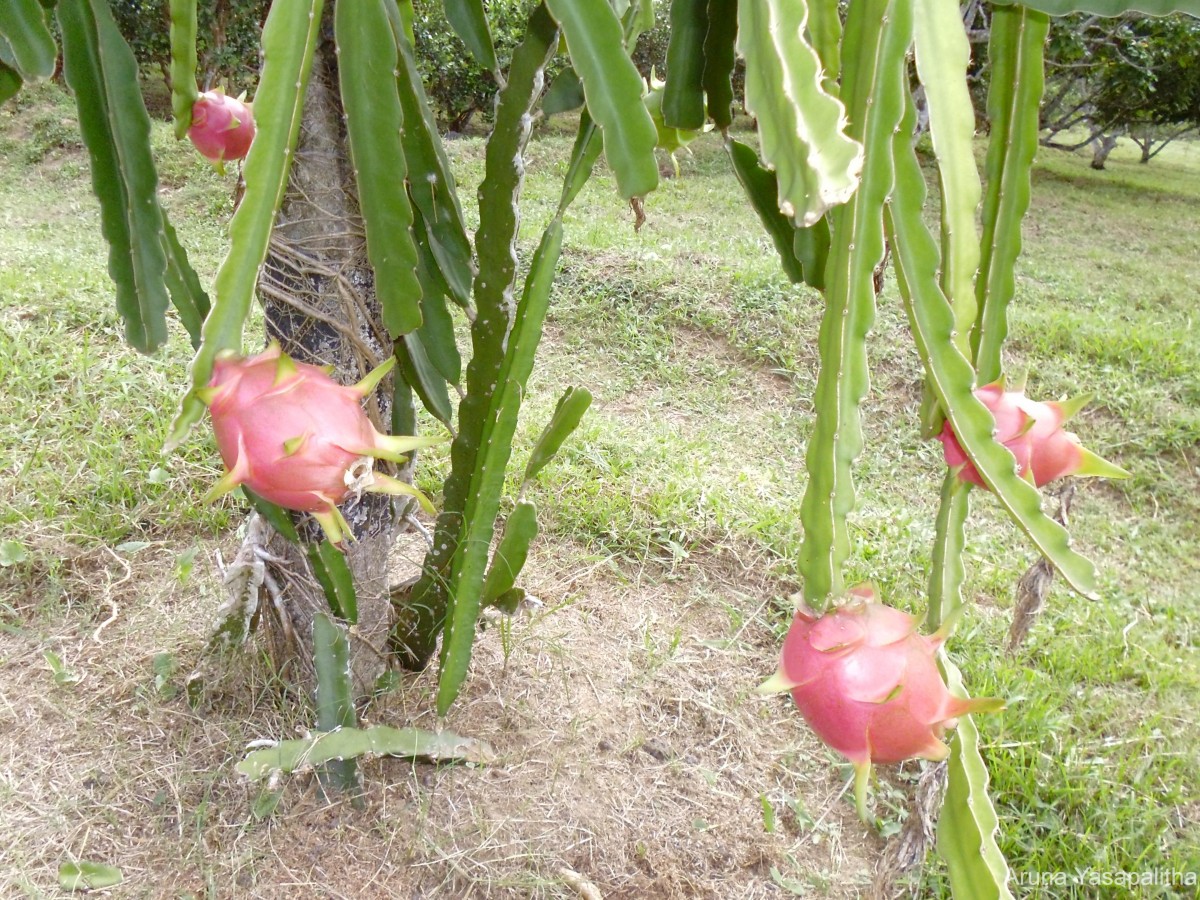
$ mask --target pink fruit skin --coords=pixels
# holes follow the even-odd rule
[[[311,512],[324,511],[347,496],[346,472],[360,457],[375,450],[377,433],[360,405],[361,394],[339,384],[318,367],[295,362],[292,374],[278,379],[280,351],[275,347],[249,359],[228,358],[216,360],[210,387],[214,389],[210,406],[214,431],[223,461],[240,482],[267,500],[289,509]],[[284,443],[303,438],[289,455]]]
[[[202,92],[192,109],[192,123],[187,134],[200,153],[208,159],[217,162],[243,159],[247,154],[255,135],[255,125],[252,113],[246,104],[219,91]]]
[[[963,700],[950,695],[937,666],[936,653],[945,637],[919,635],[915,618],[874,601],[873,593],[862,589],[850,602],[818,617],[805,608],[797,612],[783,647],[779,681],[790,686],[793,699],[807,722],[824,742],[860,767],[876,762],[892,763],[915,757],[943,759],[949,751],[939,738],[956,717],[974,709],[994,707],[994,701]]]
[[[976,390],[975,395],[994,414],[996,440],[1010,450],[1015,458],[1019,474],[1024,477],[1031,472],[1035,484],[1040,487],[1058,478],[1075,473],[1083,466],[1084,458],[1077,436],[1061,428],[1066,417],[1059,403],[1031,401],[1018,391],[1005,391],[1000,384],[991,384]],[[960,446],[948,420],[939,436],[943,444],[946,463],[952,468],[962,466],[958,478],[982,487],[987,486]]]

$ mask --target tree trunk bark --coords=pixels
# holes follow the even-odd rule
[[[1098,136],[1094,151],[1093,159],[1090,164],[1091,168],[1098,170],[1104,170],[1108,156],[1115,147],[1119,136],[1115,134],[1102,134]]]
[[[335,379],[352,384],[392,354],[392,344],[381,321],[365,245],[338,84],[330,17],[327,13],[304,107],[301,130],[287,190],[258,286],[266,309],[266,332],[298,361],[335,366]],[[350,632],[353,676],[358,696],[368,693],[387,665],[387,634],[393,619],[389,587],[389,552],[401,530],[409,499],[366,493],[341,508],[357,539],[346,546],[346,557],[355,582],[360,622]],[[273,603],[263,604],[259,625],[277,669],[305,688],[316,684],[312,661],[312,622],[315,614],[329,608],[303,549],[262,527],[259,534],[271,533],[262,558],[278,592]],[[390,432],[391,377],[367,401],[367,410],[377,429]],[[310,516],[297,514],[293,517],[304,542],[318,542],[323,536]],[[410,481],[411,466],[389,473]]]

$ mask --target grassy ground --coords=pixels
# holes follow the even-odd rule
[[[299,778],[271,814],[231,770],[247,740],[288,735],[305,722],[255,658],[231,660],[225,680],[194,710],[179,695],[219,598],[211,554],[236,547],[237,501],[204,508],[197,501],[220,467],[207,437],[167,460],[158,453],[188,360],[183,334],[152,360],[122,347],[71,110],[46,93],[18,111],[0,110],[0,538],[7,566],[0,570],[0,780],[0,895],[49,896],[60,860],[85,857],[123,866],[127,896],[293,896],[303,888],[334,896],[577,896],[570,872],[588,877],[609,897],[859,896],[871,883],[871,860],[901,821],[918,764],[890,773],[875,796],[880,829],[863,829],[843,793],[845,772],[783,700],[759,701],[748,690],[773,668],[799,549],[804,446],[811,424],[819,297],[786,284],[713,136],[647,204],[648,221],[639,234],[601,172],[568,215],[564,262],[521,436],[524,447],[568,383],[589,386],[597,404],[538,490],[545,526],[529,581],[544,610],[484,635],[466,697],[447,724],[493,742],[502,762],[486,772],[370,763],[366,812],[324,802]],[[1100,564],[1103,600],[1088,603],[1058,587],[1021,651],[1003,652],[1016,578],[1035,557],[986,496],[973,502],[968,593],[977,602],[952,646],[974,694],[1008,697],[1011,709],[980,722],[1018,897],[1125,896],[1101,887],[1031,884],[1039,873],[1200,871],[1200,737],[1193,716],[1200,685],[1200,338],[1200,147],[1180,142],[1145,167],[1118,150],[1099,174],[1080,156],[1043,152],[1019,275],[1008,366],[1027,369],[1033,396],[1096,392],[1075,426],[1089,446],[1134,473],[1124,484],[1080,484],[1072,511],[1075,542]],[[889,278],[872,341],[873,389],[864,408],[868,448],[858,465],[852,579],[875,581],[889,603],[920,612],[942,467],[939,449],[916,434],[921,373]],[[166,201],[206,280],[219,261],[232,187],[171,141],[158,129]],[[552,210],[570,139],[551,131],[532,145],[522,244],[530,246]],[[432,725],[427,676],[371,707],[375,721]],[[482,171],[482,143],[470,138],[449,144],[470,199]],[[933,858],[915,883],[923,896],[947,891]],[[432,455],[418,480],[436,493],[446,462]],[[1141,887],[1137,896],[1191,896],[1194,888]]]

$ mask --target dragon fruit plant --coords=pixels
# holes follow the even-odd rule
[[[372,470],[372,459],[405,462],[407,452],[439,442],[437,438],[383,435],[376,430],[360,404],[396,362],[392,357],[352,387],[340,385],[323,368],[294,361],[274,343],[265,351],[248,359],[228,352],[216,359],[212,378],[201,394],[210,411],[217,443],[227,471],[206,497],[212,501],[242,484],[265,499],[287,509],[312,513],[332,544],[338,545],[352,534],[337,506],[351,495],[363,491],[413,496],[432,514],[430,502],[419,491],[402,481]]]
[[[249,105],[239,99],[228,96],[220,89],[201,93],[191,109],[191,124],[187,131],[187,135],[202,156],[220,165],[227,161],[244,159],[256,134],[254,118]]]
[[[1091,400],[1087,395],[1068,400],[1043,402],[1029,400],[1021,390],[1008,391],[1001,380],[975,390],[975,395],[991,412],[995,420],[995,437],[1015,457],[1020,475],[1040,487],[1061,477],[1072,475],[1106,477],[1128,477],[1128,472],[1083,448],[1077,436],[1062,426]],[[939,435],[947,465],[956,470],[959,479],[986,488],[986,484],[959,444],[948,420]]]
[[[855,768],[855,794],[860,817],[867,822],[866,793],[872,763],[894,763],[916,757],[932,760],[944,760],[951,750],[940,740],[945,731],[956,726],[958,715],[1001,709],[1004,702],[990,698],[965,700],[951,695],[938,668],[937,653],[950,631],[945,625],[930,637],[919,633],[916,618],[877,602],[872,587],[862,586],[850,590],[848,601],[819,616],[801,604],[784,641],[780,665],[775,675],[759,688],[760,693],[790,692],[802,715],[823,742],[847,758]]]

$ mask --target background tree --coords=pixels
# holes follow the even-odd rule
[[[1048,132],[1043,141],[1049,146],[1074,150],[1095,143],[1093,167],[1101,169],[1120,135],[1128,135],[1142,148],[1142,162],[1148,162],[1165,144],[1200,125],[1200,81],[1197,77],[1197,62],[1200,57],[1200,26],[1191,16],[1156,17],[1128,14],[1116,19],[1077,15],[1055,21],[1047,48],[1047,96],[1042,113],[1042,127]],[[1083,129],[1085,136],[1065,143],[1056,139],[1058,135]]]
[[[435,103],[443,130],[463,132],[477,112],[489,113],[498,86],[493,72],[474,58],[447,20],[441,3],[436,0],[417,0],[413,3],[417,59],[422,78],[428,86],[430,99]],[[501,70],[507,69],[513,50],[520,41],[530,14],[536,6],[536,0],[492,0],[487,7],[493,43]]]
[[[270,5],[269,0],[217,0],[198,5],[197,51],[199,84],[204,89],[222,86],[232,94],[253,89],[259,65],[259,33]],[[142,67],[158,71],[169,90],[171,86],[170,70],[171,48],[169,35],[170,13],[168,0],[108,0],[114,19]]]

